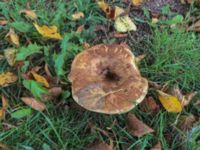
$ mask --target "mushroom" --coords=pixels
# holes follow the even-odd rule
[[[147,93],[148,89],[148,81],[140,75],[139,69],[137,67],[135,61],[135,57],[132,53],[129,48],[126,44],[112,44],[110,45],[100,44],[83,51],[76,56],[72,63],[71,70],[69,75],[69,79],[72,83],[72,95],[74,100],[81,106],[88,110],[100,113],[111,114],[119,114],[127,112],[134,108],[135,106],[143,100]]]

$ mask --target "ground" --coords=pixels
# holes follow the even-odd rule
[[[100,114],[88,111],[78,106],[74,101],[71,94],[71,84],[68,79],[71,63],[73,59],[79,52],[83,51],[87,42],[91,46],[102,43],[110,44],[113,43],[127,43],[136,56],[146,54],[145,58],[138,64],[142,75],[150,81],[163,85],[173,86],[177,84],[183,93],[188,93],[200,90],[200,34],[192,31],[187,31],[188,27],[198,20],[200,16],[198,4],[183,4],[179,1],[165,0],[159,0],[145,1],[141,6],[137,7],[129,5],[129,1],[107,1],[111,6],[119,6],[127,10],[131,18],[137,26],[137,30],[128,32],[126,36],[121,38],[113,36],[116,32],[113,25],[114,21],[108,19],[98,6],[95,1],[91,0],[57,0],[53,1],[49,0],[5,0],[0,2],[0,20],[5,20],[9,22],[4,25],[0,25],[0,53],[2,57],[6,48],[17,48],[35,43],[42,47],[42,52],[30,56],[13,66],[9,65],[6,59],[0,59],[0,72],[11,71],[18,75],[18,81],[2,88],[0,85],[0,94],[6,96],[9,102],[5,118],[0,124],[0,143],[8,145],[10,149],[25,150],[73,149],[78,150],[87,149],[97,141],[109,143],[109,138],[96,128],[106,131],[112,139],[116,150],[142,150],[151,149],[159,140],[163,150],[198,150],[200,146],[199,140],[200,132],[200,126],[199,122],[200,112],[198,101],[200,98],[199,92],[193,99],[180,113],[169,113],[164,109],[159,101],[154,88],[150,87],[148,95],[153,97],[160,108],[156,113],[144,112],[140,104],[130,112],[156,131],[138,138],[132,135],[127,129],[127,114],[115,115],[110,115]],[[21,102],[21,97],[26,96],[32,97],[34,94],[25,88],[23,82],[28,71],[37,66],[43,67],[38,72],[42,75],[46,74],[44,67],[46,63],[52,76],[54,84],[62,88],[63,92],[59,97],[45,103],[47,108],[45,111],[41,112],[32,110],[31,114],[18,119],[12,115],[15,111],[30,107]],[[33,24],[34,21],[19,12],[25,9],[35,10],[38,17],[36,22],[40,25],[57,26],[64,40],[56,40],[43,38],[36,30]],[[180,129],[178,125],[181,116],[188,116],[193,115],[195,119],[195,123],[185,130]],[[16,33],[20,39],[20,46],[16,46],[8,42],[5,37],[10,28],[14,28]],[[84,17],[75,21],[71,16],[76,12],[84,12]],[[81,32],[76,32],[77,28],[83,24],[85,29]],[[160,21],[155,24],[151,23],[154,16]],[[182,16],[181,21],[173,20],[175,16]],[[39,89],[31,89],[37,92]]]

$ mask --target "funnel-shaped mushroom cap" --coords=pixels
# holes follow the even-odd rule
[[[148,89],[148,83],[146,79],[141,76],[139,71],[135,63],[135,58],[127,45],[123,44],[120,45],[116,44],[108,45],[100,44],[84,51],[77,55],[73,61],[70,74],[69,79],[72,83],[72,94],[74,99],[78,104],[87,109],[91,111],[109,114],[116,114],[128,112],[144,99]]]

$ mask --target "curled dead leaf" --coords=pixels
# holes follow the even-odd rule
[[[17,50],[12,48],[11,48],[4,50],[4,55],[9,65],[12,66],[15,64],[16,60],[16,54]]]
[[[20,11],[20,14],[23,14],[21,13],[25,14],[25,16],[33,20],[36,20],[37,18],[37,16],[34,10],[24,10],[26,9]]]
[[[47,79],[42,76],[38,74],[34,71],[32,69],[31,73],[36,81],[40,82],[42,84],[46,87],[49,88],[50,87],[48,81],[46,80]]]
[[[192,128],[192,127],[196,121],[194,115],[190,114],[191,115],[186,115],[180,116],[179,120],[178,121],[177,127],[184,131],[186,131]]]
[[[7,72],[5,73],[1,73],[0,76],[0,86],[5,87],[12,83],[16,82],[18,79],[18,77],[14,74],[11,72]]]
[[[182,110],[182,105],[180,101],[179,102],[178,98],[172,95],[170,95],[159,90],[157,90],[158,94],[158,97],[161,103],[165,109],[169,112],[174,112],[178,113],[176,112],[181,112]]]
[[[59,96],[62,92],[62,88],[60,87],[54,87],[48,90],[48,94],[43,94],[42,97],[44,98],[41,100],[45,102],[51,100]]]
[[[76,32],[81,33],[84,29],[84,25],[82,25],[78,27],[76,31]]]
[[[72,15],[73,20],[78,20],[82,18],[84,18],[84,13],[82,12],[77,12]]]
[[[154,130],[138,119],[134,114],[128,113],[127,118],[127,127],[131,134],[134,136],[138,137],[142,137],[144,135],[154,132]]]
[[[38,111],[44,111],[46,108],[45,104],[36,100],[36,99],[29,97],[22,97],[21,99],[25,104]]]
[[[153,97],[151,96],[149,96],[145,98],[141,104],[140,107],[143,112],[153,113],[158,111],[159,109],[159,105],[157,105]]]
[[[191,31],[200,32],[200,20],[197,21],[197,22],[192,25],[188,28],[188,31]]]
[[[6,109],[7,111],[8,105],[8,101],[6,97],[4,96],[6,95],[2,95],[1,97],[2,101],[2,108],[0,110],[0,120],[5,119]]]
[[[14,29],[12,28],[10,28],[10,29],[6,36],[5,37],[9,42],[17,46],[18,48],[20,46],[19,39],[18,35],[16,34]]]
[[[58,34],[58,30],[56,26],[49,26],[49,27],[45,25],[41,26],[40,26],[36,23],[34,23],[34,25],[36,29],[43,37],[48,38],[54,39],[61,40],[62,38],[60,34],[59,32]]]

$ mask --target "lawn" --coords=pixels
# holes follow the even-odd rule
[[[84,150],[92,149],[101,150],[145,150],[152,149],[156,144],[160,144],[162,150],[200,150],[200,45],[200,24],[194,28],[195,23],[200,19],[200,1],[190,3],[185,0],[147,1],[138,6],[134,5],[128,0],[121,0],[106,1],[111,7],[117,6],[123,8],[137,28],[136,31],[129,31],[125,33],[120,33],[116,31],[115,24],[115,20],[107,15],[94,0],[1,0],[0,5],[0,93],[2,103],[0,100],[0,149],[11,150]],[[138,105],[128,113],[117,114],[111,115],[93,112],[85,109],[80,106],[74,101],[71,89],[72,84],[68,78],[70,71],[72,62],[78,54],[88,48],[102,43],[105,44],[115,44],[126,43],[134,55],[138,58],[145,57],[137,62],[141,75],[149,81],[149,88],[144,102]],[[169,90],[176,86],[179,87],[180,92],[184,94],[198,93],[184,106],[181,105],[181,111],[177,112],[170,112],[163,104],[160,100],[157,90],[160,90],[170,95]],[[141,121],[155,131],[138,137],[131,132],[129,128],[127,114],[133,114]],[[51,87],[57,87],[60,92],[55,96],[51,97],[47,93]],[[46,32],[42,31],[42,25],[46,25],[43,29],[50,27],[58,30],[50,36]],[[3,79],[2,73],[13,73],[12,81],[6,83],[9,79]],[[35,109],[30,102],[30,98],[41,104]],[[156,106],[156,109],[151,107],[147,102],[150,97]],[[77,19],[72,16],[78,12],[81,14]],[[24,102],[23,97],[29,98],[29,102]],[[3,77],[12,76],[7,74]],[[7,104],[3,102],[6,98]]]

